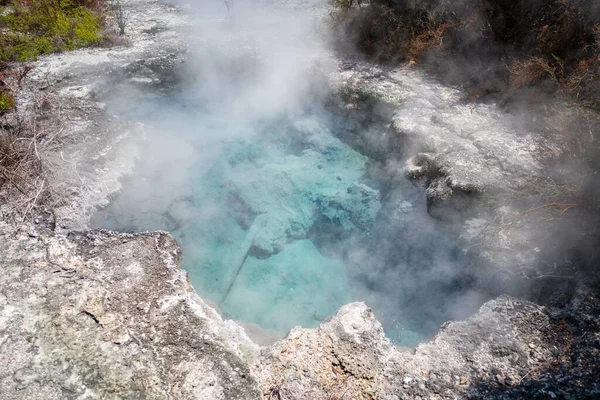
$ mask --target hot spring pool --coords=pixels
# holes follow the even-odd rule
[[[371,306],[391,339],[403,345],[412,346],[433,334],[443,322],[457,315],[456,305],[471,294],[469,280],[459,272],[466,261],[426,212],[425,193],[404,179],[402,174],[381,173],[379,165],[340,140],[345,129],[364,129],[361,122],[351,123],[324,111],[309,110],[294,117],[265,120],[248,125],[232,123],[191,106],[185,98],[158,98],[127,110],[126,117],[144,121],[148,128],[148,138],[135,172],[123,182],[123,189],[110,205],[93,218],[94,227],[130,232],[161,229],[171,231],[184,251],[183,265],[199,295],[216,305],[225,316],[282,335],[295,326],[314,327],[351,301],[364,301]]]

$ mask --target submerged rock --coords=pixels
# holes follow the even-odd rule
[[[346,230],[367,230],[376,217],[379,207],[378,192],[358,182],[366,170],[366,158],[333,136],[327,127],[315,120],[305,119],[292,124],[295,131],[274,127],[282,131],[268,133],[275,146],[264,145],[259,153],[254,152],[252,158],[244,160],[247,150],[243,147],[236,146],[231,149],[235,163],[224,178],[227,182],[226,189],[230,197],[236,199],[236,209],[241,209],[252,215],[265,214],[265,224],[254,239],[253,252],[264,257],[282,251],[288,242],[305,237],[317,220],[319,212]],[[254,140],[261,141],[260,136]]]
[[[195,205],[197,209],[214,208],[209,218],[201,216],[177,232],[191,249],[186,264],[194,282],[217,303],[229,317],[258,324],[262,327],[286,333],[295,323],[312,328],[352,298],[347,270],[340,261],[322,256],[314,243],[307,239],[308,233],[322,226],[341,230],[348,234],[367,235],[380,209],[379,192],[359,182],[366,169],[366,158],[333,136],[327,126],[315,119],[306,118],[289,124],[279,123],[265,128],[263,132],[247,139],[224,144],[219,150],[227,161],[223,166],[217,161],[214,167],[195,182],[196,192]],[[223,198],[227,199],[227,207],[220,206]],[[204,249],[195,253],[194,248]]]
[[[333,198],[321,200],[319,203],[320,212],[332,222],[341,225],[345,231],[357,233],[359,235],[367,235],[381,208],[379,192],[361,183],[354,183],[344,191],[338,192]]]
[[[256,323],[263,328],[286,333],[295,326],[316,327],[319,323],[335,313],[337,309],[352,300],[352,292],[345,267],[342,262],[324,257],[310,240],[297,240],[286,246],[281,252],[264,259],[248,256],[226,300],[220,306],[229,318]]]

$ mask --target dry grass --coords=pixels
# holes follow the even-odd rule
[[[347,28],[341,30],[353,38],[359,51],[380,60],[425,62],[447,76],[455,84],[484,87],[483,92],[518,98],[523,90],[530,94],[538,85],[546,95],[556,91],[583,105],[600,109],[600,23],[595,22],[588,10],[590,2],[585,0],[517,0],[513,5],[492,0],[474,0],[455,4],[436,1],[406,0],[391,1],[379,0],[363,1],[361,8],[356,1],[335,0],[339,11],[334,22]],[[467,67],[462,75],[454,62]],[[474,61],[483,64],[477,67]]]
[[[581,19],[579,10],[574,2],[566,0],[557,3],[555,7],[549,11],[542,21],[539,27],[534,31],[537,37],[538,44],[541,51],[545,54],[558,54],[564,51],[565,42],[571,41],[578,28],[576,23]]]
[[[600,111],[600,24],[590,24],[579,2],[572,0],[561,0],[553,3],[552,7],[548,7],[540,18],[540,22],[532,26],[528,36],[535,38],[529,48],[524,48],[524,54],[516,57],[508,67],[510,80],[509,91],[517,94],[520,90],[539,87],[540,83],[551,81],[554,85],[554,91],[569,101],[585,107],[590,107]],[[531,57],[526,54],[536,54]]]
[[[33,115],[29,114],[29,118],[24,118],[16,110],[0,118],[0,189],[5,189],[7,185],[16,189],[22,194],[25,195],[36,186],[32,184],[36,177],[42,176],[42,163],[40,153],[40,137],[35,128],[36,123]]]
[[[10,203],[10,207],[2,207],[2,218],[7,221],[13,221],[19,226],[33,216],[37,206],[44,203],[50,199],[48,172],[44,164],[44,151],[55,135],[56,126],[54,117],[49,118],[43,114],[53,107],[53,101],[49,94],[35,95],[33,100],[26,105],[17,106],[0,116],[0,206]],[[4,84],[4,90],[13,93],[15,97],[19,96],[22,84],[31,68],[26,66],[1,73]]]
[[[558,83],[564,65],[558,60],[554,64],[541,57],[531,57],[525,60],[514,60],[512,65],[507,66],[510,74],[510,90],[515,92],[525,88],[535,87],[543,81],[550,79]]]
[[[582,106],[592,109],[596,111],[600,111],[600,54],[586,59],[580,60],[572,70],[561,82],[562,89],[572,100]]]
[[[419,59],[425,52],[433,50],[441,49],[443,46],[444,39],[450,29],[455,29],[456,25],[453,21],[439,17],[433,13],[428,13],[426,17],[421,20],[413,30],[410,41],[405,44],[405,52],[411,60]]]

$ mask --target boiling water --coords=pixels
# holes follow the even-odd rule
[[[187,35],[190,52],[178,76],[181,85],[167,96],[140,93],[128,86],[107,100],[109,110],[129,120],[144,122],[148,137],[134,174],[124,181],[120,195],[94,218],[94,226],[129,232],[160,229],[172,232],[184,250],[183,264],[200,296],[212,302],[226,316],[263,329],[264,336],[282,335],[295,325],[313,328],[349,301],[365,301],[374,311],[392,340],[411,346],[432,335],[446,320],[463,317],[479,304],[460,252],[426,212],[425,192],[406,180],[401,169],[402,161],[392,151],[375,161],[344,142],[345,138],[381,134],[389,120],[380,123],[367,114],[347,119],[346,113],[331,107],[326,75],[337,68],[322,36],[314,28],[314,1],[283,2],[239,0],[228,12],[221,2],[192,2],[190,12],[198,21]]]
[[[351,124],[320,109],[307,109],[294,117],[274,118],[242,126],[206,113],[189,98],[175,97],[147,98],[124,113],[127,118],[145,121],[148,131],[147,144],[134,174],[126,180],[119,196],[93,219],[94,226],[128,232],[161,229],[170,231],[182,246],[184,254],[183,264],[200,296],[217,305],[225,316],[283,334],[294,326],[313,327],[334,314],[339,307],[351,301],[365,301],[372,307],[393,340],[406,345],[414,345],[437,330],[440,324],[454,315],[453,307],[469,290],[465,277],[457,272],[465,261],[426,213],[424,193],[397,174],[379,173],[375,163],[340,140],[347,129],[362,129],[359,121]]]

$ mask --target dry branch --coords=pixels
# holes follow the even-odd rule
[[[579,206],[581,204],[570,204],[553,202],[551,203],[545,204],[540,206],[529,209],[522,213],[521,216],[527,215],[528,213],[541,209],[551,207],[558,207],[562,208],[562,210],[559,215],[560,216],[564,215],[571,208]]]

